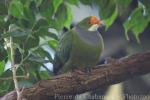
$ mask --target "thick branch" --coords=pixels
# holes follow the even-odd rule
[[[107,64],[97,66],[97,67],[93,69],[90,73],[78,74],[74,72],[74,73],[69,72],[52,78],[52,79],[47,80],[43,80],[34,85],[32,88],[28,88],[24,90],[22,94],[23,94],[22,97],[27,99],[28,100],[50,100],[50,98],[55,97],[61,94],[66,95],[70,94],[73,95],[82,93],[104,87],[109,86],[109,85],[121,82],[134,76],[142,75],[150,72],[150,52],[145,52],[147,53],[141,53],[129,56],[116,60],[113,61]],[[15,100],[16,97],[15,92],[11,92],[11,93],[5,95],[2,100]],[[4,98],[9,97],[6,99]]]

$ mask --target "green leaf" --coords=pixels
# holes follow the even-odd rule
[[[67,17],[67,8],[65,4],[61,4],[58,9],[56,13],[55,14],[54,19],[51,20],[50,25],[51,27],[57,29],[59,32],[63,27]]]
[[[0,61],[0,77],[3,73],[5,68],[5,62],[4,61]]]
[[[46,36],[53,38],[51,39],[59,40],[58,35],[55,34],[55,33],[51,33]]]
[[[35,54],[33,56],[33,54],[29,57],[28,61],[29,60],[33,62],[36,62],[40,64],[43,63],[41,64],[45,63],[48,63],[49,61],[50,60],[46,60],[42,57]]]
[[[28,78],[29,82],[30,82],[35,84],[38,80],[36,73],[36,71],[40,69],[41,64],[38,63],[33,61],[27,60],[25,63],[25,64],[28,69],[27,69],[30,75],[29,80]]]
[[[15,88],[11,85],[13,84],[12,80],[4,80],[6,81],[1,81],[0,84],[0,94],[1,96],[6,94],[8,91],[13,90],[10,88]]]
[[[116,0],[116,2],[118,5],[122,5],[123,6],[128,7],[132,0]]]
[[[30,1],[31,2],[27,1],[26,2],[24,5],[24,15],[30,22],[31,24],[31,22],[34,23],[35,19],[35,14],[37,10],[36,5],[35,7],[35,3]]]
[[[78,6],[79,2],[79,0],[67,0],[65,1],[69,3],[69,4]]]
[[[54,8],[54,12],[57,12],[57,10],[59,7],[63,2],[63,0],[53,0],[52,4]]]
[[[22,54],[24,53],[20,52],[24,50],[20,48],[18,49],[17,47],[14,51],[14,60],[15,64],[19,64],[20,63],[22,59]]]
[[[118,16],[118,12],[117,7],[115,11],[112,15],[112,16],[105,20],[104,21],[106,26],[106,30],[111,26],[117,17]]]
[[[12,72],[11,69],[7,69],[2,75],[1,77],[8,77],[12,76]]]
[[[143,9],[143,8],[144,7],[140,6],[134,10],[131,14],[128,19],[123,25],[125,29],[126,38],[129,40],[128,35],[128,30],[131,30],[136,38],[138,43],[140,42],[139,37],[139,36],[144,30],[147,26],[148,24],[148,18],[145,14],[144,16]]]
[[[4,20],[5,16],[1,16],[0,14],[0,35],[6,27],[6,24]],[[1,31],[2,31],[2,32],[1,33]]]
[[[58,43],[58,41],[53,39],[48,42],[51,48],[55,50],[56,50]]]
[[[43,3],[41,2],[45,0],[33,0],[36,2],[36,6],[38,7]]]
[[[52,38],[58,40],[58,36],[55,34],[51,32],[50,33],[48,29],[50,28],[48,27],[43,27],[41,26],[38,30],[34,31],[34,35],[37,36],[43,37],[47,36]]]
[[[16,21],[16,25],[20,27],[21,28],[23,28],[23,30],[26,29],[32,29],[32,28],[34,24],[34,20],[30,19],[32,20],[26,19],[20,19],[17,23]]]
[[[32,30],[33,30],[34,35],[39,36],[44,36],[50,33],[48,32],[49,26],[49,24],[47,20],[43,18],[41,18],[34,24],[36,25],[34,25]]]
[[[24,30],[18,26],[14,24],[12,24],[9,26],[9,30],[5,35],[4,33],[4,37],[12,36],[13,37],[21,37],[26,36],[32,32],[29,30]]]
[[[6,50],[4,48],[0,48],[0,61],[2,61],[6,59],[8,55]]]
[[[33,28],[32,30],[35,31],[39,29],[41,27],[48,27],[49,25],[46,19],[42,18],[40,18],[36,23]],[[47,29],[48,31],[48,28]]]
[[[39,7],[39,10],[42,15],[47,18],[48,21],[52,16],[54,14],[54,8],[52,4],[53,1],[52,0],[43,0],[40,5]],[[55,0],[54,0],[55,1]],[[57,1],[57,0],[56,1]]]
[[[79,1],[85,5],[92,5],[93,0],[81,0]],[[74,0],[72,0],[72,1],[73,1]]]
[[[32,48],[36,47],[40,44],[39,43],[40,40],[38,36],[33,37],[35,36],[31,36],[26,40],[28,41],[24,41],[24,47],[27,51],[28,50]]]
[[[6,15],[7,13],[7,8],[5,4],[6,3],[0,3],[0,15]]]
[[[132,1],[133,0],[115,0],[116,2],[117,8],[118,6],[118,11],[119,15],[126,14],[126,11],[130,10],[128,8],[128,7]]]
[[[4,17],[2,16],[0,16],[0,24],[1,26],[4,22]]]
[[[14,89],[13,82],[12,80],[6,80],[2,81],[1,79],[0,84],[0,95],[2,95],[3,93],[3,95],[9,91]],[[12,71],[9,69],[6,70],[6,72],[5,70],[1,76],[1,78],[11,77],[12,75]]]
[[[48,27],[41,27],[43,26],[39,27],[39,29],[35,31],[34,30],[34,35],[37,36],[41,36],[42,37],[46,35],[47,35],[51,34],[48,32]]]
[[[20,0],[12,0],[9,6],[8,13],[13,16],[19,18],[23,18],[24,16],[23,9],[24,11],[23,6],[23,5]]]
[[[16,37],[22,37],[27,35],[28,33],[29,32],[25,31],[15,30],[17,31],[9,32],[8,31],[9,36]]]
[[[103,20],[107,19],[112,16],[112,15],[115,11],[116,10],[116,6],[114,0],[97,0],[97,3],[99,6],[100,7],[99,14]]]
[[[73,16],[72,15],[71,8],[69,7],[67,7],[67,15],[66,20],[64,24],[64,26],[69,29],[70,29],[70,24],[71,26]]]
[[[47,51],[42,48],[39,48],[34,52],[39,55],[43,58],[47,57],[49,61],[49,62],[53,62],[53,60],[51,56]]]

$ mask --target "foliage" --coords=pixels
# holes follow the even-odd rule
[[[51,55],[43,47],[43,45],[47,45],[55,51],[58,43],[60,33],[64,27],[69,29],[72,22],[72,14],[70,6],[73,5],[78,6],[80,2],[85,5],[95,6],[99,6],[99,15],[104,21],[106,25],[107,30],[113,24],[117,17],[121,16],[125,14],[129,15],[127,19],[122,23],[124,27],[127,40],[129,38],[126,32],[131,31],[136,38],[139,43],[139,36],[144,30],[147,26],[150,21],[150,5],[149,7],[150,1],[148,0],[137,0],[137,5],[131,12],[127,12],[128,8],[132,1],[133,0],[1,0],[0,2],[0,95],[3,95],[4,93],[13,89],[13,85],[12,80],[2,80],[1,78],[10,77],[12,76],[11,69],[4,66],[10,61],[9,36],[13,37],[14,42],[15,56],[15,63],[20,65],[17,71],[17,75],[23,75],[28,72],[30,75],[29,79],[25,81],[24,79],[19,79],[20,86],[24,85],[25,86],[32,86],[36,82],[42,79],[46,79],[51,76],[51,72],[48,70],[41,70],[41,68],[45,68],[45,63],[49,62],[53,62]],[[49,31],[50,28],[56,31]],[[45,41],[41,44],[41,39]]]

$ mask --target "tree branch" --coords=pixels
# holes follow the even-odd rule
[[[94,89],[105,87],[110,85],[113,84],[121,82],[132,77],[142,75],[150,72],[150,52],[146,52],[144,53],[135,54],[130,56],[129,56],[116,60],[114,60],[107,64],[100,65],[93,69],[92,70],[90,73],[87,73],[79,74],[75,72],[72,73],[70,72],[56,76],[51,79],[47,80],[43,80],[34,85],[33,87],[24,89],[24,90],[22,93],[22,98],[25,98],[25,100],[50,100],[50,98],[57,98],[58,95],[73,95],[83,93],[89,91],[96,90]],[[16,100],[16,95],[14,91],[12,91],[4,96],[1,100]]]

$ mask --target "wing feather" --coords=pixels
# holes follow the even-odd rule
[[[57,74],[59,71],[67,61],[69,59],[70,53],[72,46],[72,31],[71,31],[64,33],[61,38],[58,44],[58,47],[55,54],[53,66],[53,70],[54,74]]]

